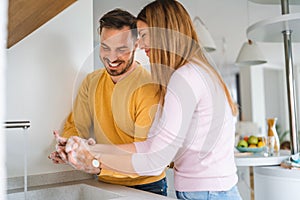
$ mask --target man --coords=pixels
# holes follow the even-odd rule
[[[119,9],[115,9],[104,15],[100,20],[99,35],[100,33],[100,58],[104,65],[105,69],[96,70],[85,78],[79,90],[73,109],[66,122],[63,130],[62,137],[68,138],[75,135],[87,139],[93,136],[97,143],[108,144],[118,144],[131,143],[137,141],[143,141],[146,137],[154,116],[159,99],[160,98],[156,95],[157,89],[151,82],[151,77],[149,73],[134,60],[134,53],[137,46],[136,18],[127,12]],[[146,177],[128,175],[106,170],[102,170],[98,176],[98,180],[109,183],[124,185],[159,194],[166,195],[166,185],[165,172],[158,176]],[[54,163],[65,163],[66,160],[61,160],[56,152],[52,152],[51,157]]]

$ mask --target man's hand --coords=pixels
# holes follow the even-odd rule
[[[58,145],[65,146],[67,142],[68,139],[60,136],[58,132],[59,131],[54,130],[56,131],[53,131],[53,133]]]
[[[51,153],[48,157],[50,159],[51,159],[54,164],[63,164],[67,163],[63,160],[62,159],[58,153],[59,152],[55,151]]]
[[[58,164],[65,164],[65,163],[69,164],[74,168],[78,170],[84,171],[88,173],[96,174],[100,172],[100,169],[92,166],[92,161],[94,158],[90,152],[89,149],[89,145],[95,145],[96,141],[95,140],[91,138],[87,140],[76,136],[72,137],[69,139],[60,136],[57,130],[53,132],[55,138],[57,142],[56,147],[56,151],[53,152],[47,157],[52,160],[53,163]]]
[[[62,162],[58,162],[61,163],[67,163],[68,161],[67,155],[65,151],[65,146],[68,140],[69,139],[60,136],[58,132],[59,131],[54,131],[53,133],[55,138],[57,142],[56,146],[56,150],[58,157],[61,161],[64,161]]]
[[[66,138],[59,136],[59,135],[58,131],[53,131],[54,136],[57,142],[56,147],[56,151],[52,152],[48,157],[50,159],[51,159],[54,164],[63,164],[67,163],[67,154],[65,152],[65,146],[67,142],[67,138]]]

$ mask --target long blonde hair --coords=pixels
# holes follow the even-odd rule
[[[154,79],[156,81],[160,84],[159,93],[164,98],[166,91],[166,87],[174,70],[178,69],[188,62],[197,62],[199,66],[204,68],[217,78],[224,91],[234,116],[238,114],[238,109],[236,104],[233,100],[229,91],[225,83],[220,75],[213,66],[209,63],[202,50],[194,27],[191,19],[185,8],[178,2],[174,0],[157,0],[152,2],[143,8],[138,15],[137,19],[146,22],[150,28],[150,43],[151,45],[150,54],[151,72]]]

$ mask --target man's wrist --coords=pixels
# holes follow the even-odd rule
[[[100,175],[101,171],[101,164],[99,160],[95,157],[94,157],[92,161],[92,166],[99,169],[99,173],[96,174],[99,175]]]

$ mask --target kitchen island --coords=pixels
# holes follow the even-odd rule
[[[240,180],[244,181],[248,181],[252,179],[246,177],[250,172],[249,168],[253,168],[254,200],[263,200],[267,199],[278,200],[287,199],[291,200],[295,199],[299,199],[300,169],[289,169],[283,168],[279,166],[281,162],[289,157],[290,151],[285,150],[281,150],[278,154],[269,157],[265,157],[262,153],[251,154],[247,153],[242,154],[238,152],[235,157],[235,162],[239,169],[248,169],[246,176],[245,172],[238,172]],[[252,184],[248,184],[249,187]]]

